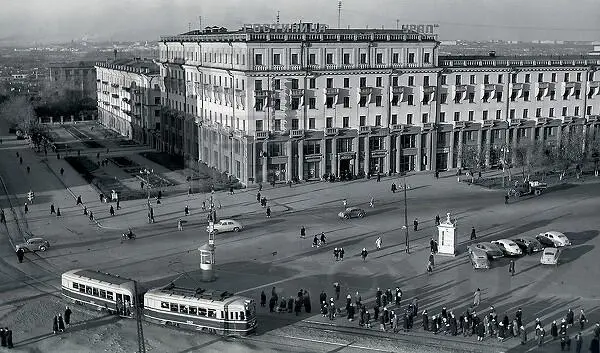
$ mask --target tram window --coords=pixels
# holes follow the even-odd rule
[[[216,311],[214,310],[210,310],[212,309],[208,310],[208,317],[215,318],[216,316]]]
[[[235,312],[235,320],[239,320],[238,314],[239,316],[238,312]]]
[[[106,292],[105,290],[101,290],[100,288],[99,293],[101,298],[106,298]]]
[[[86,293],[90,295],[92,295],[92,287],[87,286],[86,289]]]
[[[186,305],[180,305],[179,308],[179,312],[185,314],[189,313],[188,312],[188,309]]]
[[[86,288],[85,285],[79,285],[79,292],[84,293],[86,292]]]
[[[224,311],[221,311],[221,315],[220,318],[225,319],[227,319],[227,316],[226,316]]]
[[[78,289],[78,283],[73,282],[72,285],[73,289]]]
[[[178,304],[175,303],[171,303],[170,306],[170,310],[173,312],[178,312]]]
[[[230,318],[228,319],[233,320],[234,318],[234,313],[232,312],[230,312]]]
[[[189,307],[189,314],[192,315],[196,315],[197,313],[197,308],[195,307]]]
[[[240,320],[245,320],[245,317],[244,312],[240,312]]]
[[[122,294],[118,293],[116,293],[116,299],[117,301],[121,301],[121,302],[123,301]]]
[[[109,300],[113,300],[113,293],[111,291],[107,291],[106,294],[106,298]]]
[[[123,295],[124,301],[124,302],[128,302],[131,303],[131,300],[129,295]]]
[[[93,295],[95,296],[99,296],[99,290],[97,288],[93,288]]]
[[[169,309],[170,306],[168,302],[161,302],[161,308],[164,309]]]
[[[198,315],[201,316],[207,316],[207,309],[202,308],[198,308]]]

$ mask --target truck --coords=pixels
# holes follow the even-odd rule
[[[519,197],[527,195],[531,195],[538,196],[549,186],[545,183],[538,181],[528,181],[522,182],[516,181],[513,187],[509,190],[508,195],[510,197]]]

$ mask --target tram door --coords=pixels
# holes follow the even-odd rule
[[[229,332],[230,328],[230,314],[228,310],[227,306],[224,307],[223,318],[223,334],[227,334]]]

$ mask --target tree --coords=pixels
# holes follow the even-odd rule
[[[4,120],[10,124],[10,126],[14,127],[24,132],[29,132],[31,126],[37,123],[37,118],[34,110],[28,98],[24,96],[12,96],[0,106],[0,119]]]
[[[561,137],[560,146],[558,146],[553,150],[552,159],[553,165],[557,168],[560,173],[560,180],[562,181],[569,169],[575,165],[578,179],[579,177],[580,171],[586,158],[586,151],[584,151],[583,146],[584,137],[582,132],[578,131],[564,133]]]

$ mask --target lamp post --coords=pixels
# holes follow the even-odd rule
[[[506,168],[507,155],[509,151],[509,147],[505,144],[501,147],[501,150],[500,150],[503,155],[502,160],[502,188],[505,188],[505,184]]]
[[[147,205],[149,220],[148,218],[148,223],[151,223],[151,218],[150,216],[151,212],[150,191],[150,181],[149,177],[153,171],[146,168],[142,169],[144,170],[140,170],[140,174],[145,175],[146,175],[147,179],[145,180],[146,184],[147,196]]]
[[[402,139],[399,146],[400,148],[399,152],[401,157],[400,161],[401,161],[399,168],[401,174],[403,178],[403,186],[404,208],[404,218],[405,240],[405,253],[410,253],[410,245],[408,225],[407,197],[407,192],[406,173],[404,167]]]

